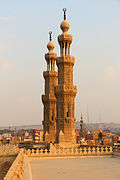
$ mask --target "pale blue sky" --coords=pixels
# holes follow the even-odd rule
[[[73,42],[71,48],[71,54],[76,57],[74,69],[74,84],[77,85],[78,91],[76,98],[76,120],[80,120],[80,114],[83,113],[86,121],[87,104],[89,110],[90,122],[100,122],[100,111],[102,115],[102,122],[120,122],[120,0],[51,0],[53,1],[45,0],[0,0],[0,126],[8,125],[37,124],[41,123],[43,119],[43,106],[41,100],[41,96],[44,91],[44,86],[43,71],[46,70],[46,62],[43,55],[47,52],[46,46],[48,42],[48,34],[49,30],[53,30],[53,41],[55,45],[55,51],[59,56],[59,46],[57,41],[57,37],[61,32],[60,27],[59,26],[63,19],[63,15],[62,8],[65,7],[68,9],[67,14],[67,19],[71,26],[69,31],[73,36]]]

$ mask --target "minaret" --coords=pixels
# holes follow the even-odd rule
[[[60,26],[61,30],[62,30],[62,34],[58,36],[58,42],[60,46],[60,57],[58,57],[56,61],[58,69],[58,86],[56,87],[55,88],[56,104],[57,108],[56,123],[56,130],[57,128],[56,137],[56,143],[66,144],[67,143],[74,144],[76,143],[75,124],[75,117],[74,113],[75,109],[75,104],[74,100],[77,92],[77,87],[75,86],[73,86],[73,66],[75,62],[75,58],[70,55],[70,46],[72,42],[72,37],[68,32],[70,26],[68,22],[66,20],[66,10],[65,8],[63,9],[64,13],[64,19]]]
[[[80,134],[79,134],[81,138],[85,137],[85,136],[87,132],[85,128],[85,123],[84,122],[83,115],[81,114],[80,127]]]
[[[44,117],[43,124],[44,136],[44,140],[49,142],[53,142],[55,141],[56,127],[56,123],[55,119],[56,115],[56,99],[54,93],[54,87],[57,86],[57,82],[58,74],[55,70],[55,63],[57,56],[53,51],[54,47],[55,47],[52,41],[52,37],[51,36],[52,32],[49,32],[50,37],[50,41],[47,46],[49,52],[46,55],[45,53],[45,57],[47,64],[47,71],[44,71],[43,74],[45,81],[45,95],[42,95],[42,100],[44,107]]]

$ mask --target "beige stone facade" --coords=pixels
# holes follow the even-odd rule
[[[52,50],[52,55],[51,53],[51,49],[53,50],[54,46],[52,42],[50,41],[48,45],[49,53],[45,55],[46,60],[48,69],[42,74],[44,74],[45,84],[45,95],[42,96],[42,100],[44,105],[44,119],[43,123],[44,127],[44,139],[49,142],[51,141],[54,142],[54,141],[58,144],[74,144],[76,143],[75,124],[75,117],[74,113],[75,109],[75,98],[77,91],[77,87],[73,85],[73,67],[75,62],[75,58],[70,55],[70,48],[72,41],[72,36],[68,32],[70,24],[66,21],[66,11],[64,8],[64,19],[60,26],[62,31],[62,34],[58,36],[58,42],[60,46],[60,57],[57,57]],[[58,76],[57,78],[57,73],[54,69],[55,59],[58,69]]]
[[[60,26],[62,31],[62,34],[58,36],[58,42],[60,46],[60,57],[57,58],[58,76],[58,86],[56,87],[55,88],[56,104],[57,108],[56,125],[56,143],[63,144],[74,144],[76,143],[75,124],[75,117],[74,113],[75,109],[75,98],[77,91],[77,87],[73,85],[73,67],[75,62],[75,58],[70,55],[70,46],[72,42],[72,37],[69,33],[68,35],[69,26],[70,26],[68,22],[66,20],[66,15],[64,10],[64,20],[61,24]]]
[[[45,53],[45,58],[47,62],[47,71],[44,71],[43,74],[45,81],[45,93],[46,94],[42,95],[42,101],[44,105],[44,121],[43,119],[44,134],[43,136],[45,141],[51,142],[55,142],[56,128],[56,123],[55,119],[56,115],[56,99],[54,93],[54,88],[57,84],[58,74],[55,70],[55,63],[57,55],[53,52],[54,46],[54,45],[51,39],[51,33],[50,35],[50,41],[47,46],[47,47],[49,51],[46,55]]]

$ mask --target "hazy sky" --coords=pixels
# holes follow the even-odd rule
[[[44,91],[44,86],[43,71],[46,70],[46,62],[43,55],[47,52],[48,34],[49,30],[53,30],[53,41],[55,45],[55,51],[59,56],[59,46],[57,41],[57,37],[61,32],[60,27],[59,26],[63,19],[63,15],[62,8],[65,7],[68,9],[67,14],[67,19],[71,26],[69,31],[73,36],[73,42],[71,46],[71,54],[75,56],[74,75],[74,85],[77,85],[78,90],[76,98],[76,120],[80,120],[81,112],[84,116],[86,122],[87,120],[87,104],[88,106],[89,116],[90,122],[100,122],[100,111],[101,113],[101,122],[120,122],[120,0],[50,0],[0,0],[0,126],[8,125],[10,126],[28,124],[40,124],[43,119],[43,106],[41,100],[41,96]]]

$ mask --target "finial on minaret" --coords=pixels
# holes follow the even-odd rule
[[[52,41],[52,31],[49,31],[49,37],[50,41],[47,46],[47,47],[49,51],[53,51],[54,47],[55,47]]]
[[[70,26],[68,22],[66,20],[66,13],[67,9],[65,8],[63,8],[64,15],[64,19],[60,26],[61,30],[64,32],[62,33],[67,33],[67,31],[68,31]]]
[[[49,34],[50,41],[52,41],[52,31],[50,31]]]
[[[65,8],[63,8],[64,16],[64,20],[66,20],[66,13],[67,9]]]

